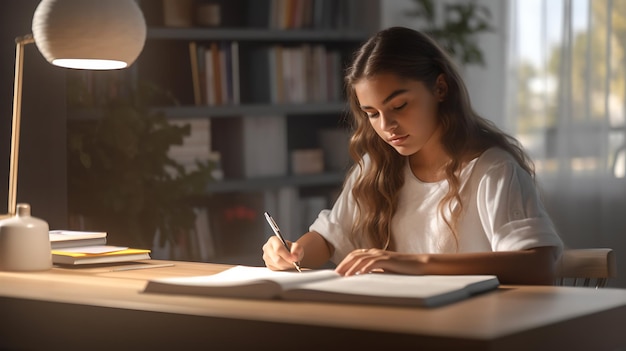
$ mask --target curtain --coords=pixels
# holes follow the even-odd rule
[[[626,287],[626,224],[626,133],[625,122],[626,100],[626,0],[510,0],[508,28],[509,40],[506,87],[506,127],[520,140],[535,162],[537,179],[544,201],[566,245],[573,248],[592,247],[612,247],[615,251],[621,278],[613,279],[612,286]]]

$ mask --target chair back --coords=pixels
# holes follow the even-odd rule
[[[566,249],[557,263],[556,270],[556,285],[569,286],[582,286],[600,288],[606,286],[610,278],[616,277],[616,262],[613,250],[609,248],[589,248],[585,249]]]

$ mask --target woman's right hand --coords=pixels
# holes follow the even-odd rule
[[[267,267],[272,270],[287,270],[294,269],[294,262],[300,262],[304,256],[304,250],[302,246],[295,242],[286,241],[291,249],[291,252],[288,251],[277,236],[271,236],[263,246],[263,259]]]

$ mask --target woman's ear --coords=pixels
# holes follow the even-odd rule
[[[437,78],[435,85],[434,94],[438,101],[440,102],[444,101],[446,96],[447,96],[448,90],[448,86],[445,78],[446,78],[445,74],[441,73]]]

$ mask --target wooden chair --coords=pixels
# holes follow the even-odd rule
[[[556,267],[556,279],[555,284],[565,286],[580,286],[600,288],[606,286],[609,279],[616,276],[616,260],[612,249],[606,248],[591,248],[587,249],[565,249]]]

